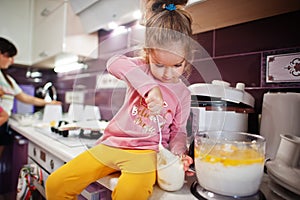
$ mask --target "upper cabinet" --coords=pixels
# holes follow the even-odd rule
[[[242,23],[264,18],[298,10],[300,9],[300,0],[221,0],[205,0],[198,3],[193,4],[186,9],[191,13],[193,20],[193,34],[212,30],[229,26]]]
[[[70,0],[70,3],[76,13],[82,21],[86,32],[90,33],[102,29],[110,29],[108,26],[111,21],[119,25],[125,24],[136,20],[139,16],[137,15],[140,8],[140,0],[83,0]]]
[[[34,0],[33,34],[33,42],[32,59],[34,66],[41,67],[53,67],[58,58],[66,57],[69,55],[78,55],[83,61],[85,60],[97,58],[98,54],[98,37],[97,32],[91,33],[89,34],[84,31],[82,24],[78,16],[73,11],[68,1],[64,0]]]
[[[108,36],[101,38],[101,40],[99,44],[99,59],[107,60],[108,59],[113,56],[117,54],[125,54],[129,53],[131,54],[136,52],[136,51],[140,52],[144,47],[145,27],[138,24],[135,24],[129,28],[121,27],[120,28],[115,30],[117,32],[110,32],[112,33]]]
[[[111,51],[117,49],[123,49],[123,46],[114,42],[120,40],[129,39],[133,39],[130,45],[136,42],[132,36],[136,35],[133,30],[120,36],[116,36],[114,41],[102,42],[103,47],[98,42],[98,29],[107,29],[109,22],[115,22],[120,25],[136,20],[133,14],[137,10],[144,7],[143,3],[147,2],[147,0],[46,0],[1,0],[0,13],[0,36],[5,37],[13,42],[18,47],[18,53],[15,59],[15,64],[43,67],[49,67],[53,68],[54,64],[58,58],[68,57],[70,55],[78,55],[83,62],[84,60],[98,58],[98,46],[100,45],[100,58],[102,53],[104,53],[104,57],[111,54]],[[216,29],[290,12],[295,11],[300,9],[300,0],[222,0],[204,0],[198,3],[192,4],[186,8],[191,13],[193,20],[193,33],[198,33]]]
[[[32,0],[1,0],[0,5],[0,37],[3,37],[9,40],[15,44],[18,50],[18,53],[13,61],[17,64],[24,65],[31,65],[31,53],[32,45],[31,41],[32,27],[32,20],[31,22],[32,14]]]
[[[77,14],[87,9],[91,6],[99,1],[100,0],[83,0],[85,1],[81,0],[70,0],[71,5],[75,13]]]

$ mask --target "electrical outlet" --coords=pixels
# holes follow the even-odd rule
[[[65,94],[65,102],[69,104],[72,103],[76,103],[83,104],[84,102],[84,97],[85,93],[80,91],[67,91]]]
[[[110,74],[102,74],[97,77],[97,89],[110,88],[126,88],[126,83],[123,81],[118,79],[112,75]]]

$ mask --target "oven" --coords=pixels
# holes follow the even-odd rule
[[[43,148],[38,145],[34,143],[29,141],[28,146],[28,166],[32,167],[35,171],[33,174],[37,176],[32,179],[32,181],[35,191],[32,195],[36,195],[34,199],[42,200],[46,200],[45,193],[45,183],[49,175],[61,166],[65,164],[65,162]],[[106,200],[110,199],[110,191],[96,182],[89,185],[78,197],[79,200]]]
[[[32,186],[26,185],[22,185],[22,180],[18,180],[23,187],[19,186],[19,191],[21,188],[28,187],[22,191],[19,195],[19,197],[27,195],[34,196],[35,199],[46,199],[45,192],[45,183],[49,175],[50,174],[64,164],[66,163],[62,160],[61,160],[47,151],[41,147],[29,141],[28,146],[28,164],[24,166],[20,173],[20,177],[24,178],[23,182],[30,180]],[[26,173],[30,173],[30,179],[28,178]],[[25,190],[32,190],[29,192]]]

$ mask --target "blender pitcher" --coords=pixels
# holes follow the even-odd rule
[[[240,132],[212,131],[205,132],[200,132],[196,133],[194,146],[195,162],[196,175],[200,186],[211,192],[222,195],[238,197],[250,196],[257,193],[263,176],[265,157],[265,140],[262,136]]]

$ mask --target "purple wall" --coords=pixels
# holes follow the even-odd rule
[[[257,116],[261,111],[262,98],[264,93],[269,91],[274,92],[284,92],[288,91],[293,92],[299,92],[300,83],[287,83],[269,84],[265,82],[265,59],[267,55],[300,51],[300,43],[299,34],[296,30],[300,17],[300,11],[288,13],[254,21],[201,33],[194,35],[194,39],[206,50],[213,60],[221,74],[222,80],[230,82],[233,87],[237,82],[244,82],[246,85],[246,90],[254,96],[256,101],[255,108],[255,115],[250,117],[252,121],[250,131],[253,132],[258,132],[257,120]],[[71,90],[79,85],[85,90],[86,94],[85,98],[86,104],[99,105],[103,118],[109,120],[115,112],[110,109],[116,110],[122,103],[124,96],[124,90],[96,89],[97,76],[105,71],[105,60],[100,60],[90,61],[88,70],[71,74],[66,74],[62,76],[53,77],[52,72],[47,75],[47,79],[58,79],[55,83],[60,100],[64,101],[64,93]],[[194,70],[188,81],[189,83],[204,82],[201,72],[205,69],[205,59],[196,60],[202,68]],[[99,42],[109,37],[109,32],[99,31]],[[24,79],[15,77],[19,83],[27,82]],[[215,78],[212,76],[205,79],[207,83]],[[66,111],[69,105],[65,104],[63,109]]]
[[[250,115],[249,128],[250,132],[258,133],[258,116],[261,112],[262,106],[263,94],[267,92],[300,92],[300,83],[282,83],[272,84],[266,83],[265,79],[266,65],[265,61],[268,54],[277,54],[295,52],[300,52],[300,43],[299,34],[295,28],[299,22],[300,18],[300,11],[285,14],[245,23],[197,34],[194,37],[206,50],[216,64],[224,81],[230,82],[232,86],[239,82],[245,83],[247,91],[255,97],[255,114]],[[196,69],[189,79],[189,83],[201,82],[205,82]],[[206,61],[198,61],[204,63]]]

